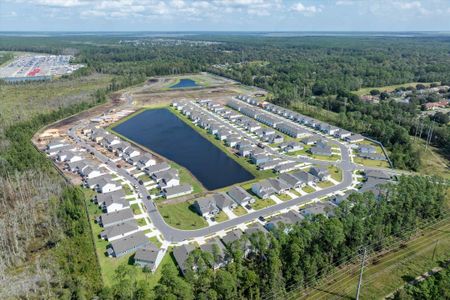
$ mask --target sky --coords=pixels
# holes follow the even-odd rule
[[[156,0],[0,0],[0,31],[450,31],[450,0],[429,0],[425,1],[391,0],[262,0],[170,0],[166,1]]]

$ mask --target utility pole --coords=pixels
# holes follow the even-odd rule
[[[366,256],[366,252],[367,250],[365,246],[364,248],[362,260],[361,262],[360,273],[358,284],[356,296],[356,300],[359,300],[360,292],[362,281],[363,270],[365,262]]]

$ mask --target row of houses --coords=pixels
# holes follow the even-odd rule
[[[173,253],[176,262],[182,274],[186,275],[190,270],[195,271],[197,267],[194,260],[189,259],[190,255],[195,251],[202,251],[212,254],[213,259],[208,262],[209,266],[215,270],[225,266],[233,260],[226,249],[230,250],[236,246],[240,248],[244,257],[248,257],[254,253],[254,246],[249,238],[255,234],[262,234],[267,236],[276,229],[283,226],[284,232],[288,232],[294,224],[300,224],[307,216],[320,215],[327,217],[333,217],[336,206],[328,202],[318,202],[301,208],[299,212],[291,210],[273,217],[263,225],[258,222],[252,224],[244,231],[237,228],[227,232],[222,238],[216,237],[208,240],[198,248],[192,244],[186,244],[174,248]]]
[[[290,173],[286,173],[282,174],[277,178],[264,179],[252,185],[252,192],[262,199],[266,199],[273,195],[277,194],[280,195],[285,193],[292,189],[301,188],[307,185],[312,185],[318,182],[323,181],[329,180],[330,175],[327,169],[319,167],[312,167],[309,172],[301,171]]]
[[[249,158],[251,162],[257,165],[258,169],[263,170],[273,170],[279,173],[287,172],[295,169],[299,167],[299,163],[293,162],[288,160],[284,160],[274,157],[234,130],[230,130],[224,125],[209,117],[207,114],[199,112],[193,104],[184,102],[174,101],[171,105],[191,120],[196,125],[206,130],[211,134],[215,135],[218,140],[223,140],[227,146],[236,149],[238,155]],[[237,125],[245,126],[245,129],[258,135],[264,137],[270,137],[270,141],[282,142],[282,136],[275,134],[275,130],[268,128],[261,128],[256,125],[254,121],[242,115],[238,114],[236,117],[228,119]],[[199,104],[212,111],[215,111],[225,117],[235,113],[231,110],[224,107],[220,104],[209,100],[200,100]],[[276,139],[281,138],[281,141]]]
[[[352,143],[363,141],[364,137],[358,134],[354,134],[351,132],[304,115],[297,113],[285,108],[259,100],[244,95],[240,95],[235,98],[241,101],[241,103],[234,100],[229,101],[227,105],[239,111],[246,107],[257,106],[265,110],[297,123],[304,125],[322,132],[326,134],[346,141]],[[278,129],[280,122],[268,114],[266,120],[271,121],[265,124]],[[306,132],[300,128],[289,125],[300,130],[298,135],[294,136],[293,133],[297,133],[297,131],[291,132],[284,132],[287,134],[294,137],[299,137]],[[263,111],[255,108],[252,113],[259,115],[263,115]],[[249,106],[245,106],[242,102],[246,102]],[[283,121],[282,124],[286,124]]]

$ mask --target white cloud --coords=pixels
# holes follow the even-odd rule
[[[80,6],[84,5],[88,3],[87,1],[79,0],[37,0],[33,1],[28,1],[34,4],[45,6],[58,7],[73,7]]]
[[[422,6],[420,2],[418,1],[414,1],[410,2],[394,2],[394,5],[401,9],[405,10],[414,9],[420,9]]]
[[[336,0],[336,5],[339,6],[347,6],[354,5],[355,3],[355,1],[349,0],[338,0],[337,2]]]
[[[303,5],[301,2],[299,2],[290,7],[292,11],[303,13],[306,14],[314,14],[322,11],[322,8],[314,5],[308,6]]]

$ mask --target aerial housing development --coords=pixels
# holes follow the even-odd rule
[[[196,265],[186,265],[190,253],[197,249],[219,255],[210,268],[219,269],[231,261],[227,251],[233,241],[256,232],[268,234],[281,226],[287,231],[290,227],[316,215],[332,218],[336,207],[352,193],[371,192],[377,195],[383,191],[380,187],[394,179],[395,173],[375,169],[363,163],[369,160],[390,162],[381,144],[357,134],[250,96],[238,94],[210,99],[187,100],[182,98],[171,100],[165,107],[147,110],[128,107],[92,116],[72,124],[60,136],[52,138],[42,145],[44,151],[67,176],[92,191],[92,202],[98,209],[94,221],[99,233],[98,239],[108,241],[104,250],[111,260],[133,254],[135,264],[154,272],[172,247],[175,260],[182,274]],[[130,127],[133,122],[150,122],[148,118],[137,121],[145,113],[151,113],[153,122],[165,116],[174,119],[166,126],[181,126],[192,139],[200,141],[198,145],[179,139],[179,146],[172,143],[169,136],[149,136],[150,142]],[[241,179],[235,178],[228,182],[221,182],[224,178],[219,174],[198,167],[216,163],[213,156],[200,156],[205,146],[212,147],[244,175]],[[244,254],[248,255],[252,252],[251,241],[243,243]],[[164,123],[151,123],[151,130],[164,130]],[[174,207],[180,215],[173,215]]]

